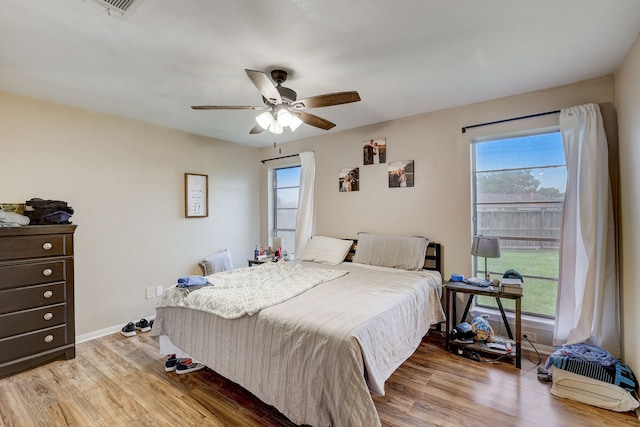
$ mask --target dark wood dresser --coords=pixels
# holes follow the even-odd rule
[[[0,378],[23,371],[56,359],[70,359],[75,357],[74,292],[74,265],[73,236],[76,225],[35,225],[22,227],[0,228]]]

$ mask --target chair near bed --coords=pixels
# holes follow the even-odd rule
[[[216,273],[233,269],[233,265],[230,253],[228,249],[224,249],[205,258],[197,264],[201,269],[204,276]]]

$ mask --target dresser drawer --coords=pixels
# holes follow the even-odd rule
[[[14,288],[22,286],[63,281],[65,280],[65,272],[66,260],[58,260],[56,261],[18,264],[0,266],[0,289]]]
[[[66,323],[66,304],[62,303],[53,306],[49,306],[35,309],[24,310],[16,312],[0,315],[0,338],[3,338],[54,326],[57,326]]]
[[[0,259],[5,260],[35,258],[67,255],[69,249],[66,244],[65,235],[61,234],[53,234],[49,235],[19,236],[7,236],[0,239]]]
[[[46,306],[64,302],[66,301],[65,287],[65,283],[52,283],[54,284],[39,285],[13,289],[4,290],[0,290],[0,314],[8,313],[21,310]]]
[[[0,364],[20,358],[55,349],[68,343],[66,327],[64,324],[59,326],[45,329],[6,338],[0,338]]]

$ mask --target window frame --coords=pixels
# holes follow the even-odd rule
[[[279,236],[278,232],[296,233],[296,228],[284,228],[278,227],[278,210],[295,210],[297,214],[298,205],[294,208],[286,208],[278,207],[278,201],[277,194],[278,190],[297,188],[299,191],[300,185],[299,180],[297,186],[288,186],[278,187],[277,179],[278,171],[281,170],[298,168],[301,172],[301,164],[291,164],[289,165],[285,165],[274,167],[272,169],[270,184],[271,190],[270,206],[272,214],[269,226],[270,230],[269,233],[271,240],[275,237]],[[292,242],[285,241],[285,246],[290,247]]]
[[[517,201],[495,202],[485,201],[478,204],[478,175],[484,173],[549,169],[561,167],[566,168],[566,160],[561,164],[508,168],[477,170],[477,148],[479,144],[507,139],[529,137],[559,132],[559,125],[549,127],[529,128],[515,132],[496,135],[486,135],[482,137],[470,139],[471,181],[471,226],[472,236],[483,233],[479,228],[478,218],[479,206],[504,205],[522,206],[551,205],[560,205],[561,213],[564,208],[564,201],[533,201],[521,202]],[[491,233],[486,235],[499,238],[501,242],[507,240],[514,241],[559,244],[560,237],[526,237],[509,235],[499,230],[497,235]],[[472,272],[475,277],[481,272],[484,278],[484,263],[475,256],[472,256]],[[523,314],[535,318],[544,319],[548,321],[555,321],[555,314],[551,316],[541,313],[528,312],[523,310]],[[556,290],[559,283],[559,277],[547,277],[523,274],[524,278],[556,281]],[[495,304],[483,303],[476,298],[473,308],[484,309],[495,309]],[[489,274],[499,275],[503,272],[491,271],[488,267]],[[515,310],[507,305],[504,310],[512,312]],[[556,306],[553,311],[558,311]]]

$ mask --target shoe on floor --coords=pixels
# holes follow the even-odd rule
[[[176,358],[175,354],[171,355],[170,354],[165,362],[165,371],[168,372],[172,372],[176,370],[176,367],[180,359]]]
[[[151,330],[151,326],[150,322],[143,318],[138,322],[136,322],[135,326],[137,330],[139,330],[141,332],[147,332]]]
[[[136,335],[136,327],[133,322],[130,322],[122,328],[120,332],[123,336],[127,337],[131,337]]]
[[[185,374],[203,369],[205,366],[204,364],[196,362],[189,358],[179,359],[176,368],[176,374]]]

